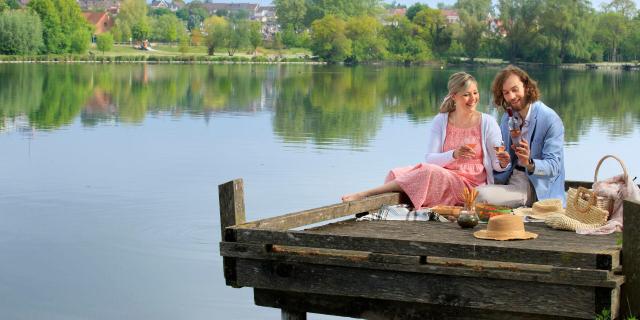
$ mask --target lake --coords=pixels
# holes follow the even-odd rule
[[[217,185],[243,177],[248,221],[339,202],[340,195],[381,184],[389,168],[421,162],[426,146],[426,136],[445,92],[448,76],[462,68],[290,65],[170,65],[0,64],[0,303],[2,319],[279,319],[280,310],[253,306],[252,290],[225,287],[219,250],[220,235]],[[564,121],[566,132],[566,179],[592,181],[597,161],[605,154],[615,154],[625,161],[631,175],[638,175],[640,103],[639,74],[630,72],[576,71],[556,69],[531,69],[530,74],[540,82],[543,102],[555,109]],[[497,68],[466,69],[478,78],[482,99],[478,110],[499,116],[497,110],[489,105],[489,87]],[[598,174],[601,180],[622,171],[616,161],[607,160]],[[308,319],[327,319],[335,317],[310,314]]]

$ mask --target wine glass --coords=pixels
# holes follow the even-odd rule
[[[494,145],[494,149],[496,153],[504,152],[505,150],[505,148],[504,141],[501,140]]]
[[[464,145],[472,149],[474,149],[477,143],[476,138],[472,136],[465,136],[463,139],[463,141]]]

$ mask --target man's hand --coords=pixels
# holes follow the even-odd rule
[[[518,158],[518,164],[523,167],[527,167],[528,168],[530,156],[530,151],[528,143],[524,138],[521,138],[520,141],[519,145],[517,146],[512,145],[513,150],[514,148],[515,153]]]

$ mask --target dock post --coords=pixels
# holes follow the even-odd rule
[[[220,185],[219,186],[219,198],[220,214],[221,236],[221,241],[226,242],[232,242],[236,241],[235,233],[231,229],[228,233],[226,228],[235,225],[245,223],[245,210],[243,188],[243,183],[242,179],[236,179]],[[239,288],[237,281],[236,259],[229,257],[223,257],[223,266],[226,284],[233,287]]]
[[[620,313],[629,317],[640,315],[640,281],[640,251],[637,249],[640,248],[640,203],[633,201],[625,200],[623,210],[623,223],[624,223],[622,243],[622,270],[625,277],[625,282],[623,285],[623,294],[620,303]]]
[[[281,309],[281,320],[305,320],[307,319],[306,314],[306,312],[300,312],[290,311],[283,309]]]
[[[243,188],[243,179],[236,179],[217,186],[219,189],[220,223],[221,227],[221,237],[222,241],[226,241],[225,229],[230,226],[245,223],[245,212]]]

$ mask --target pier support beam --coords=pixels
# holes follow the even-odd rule
[[[281,309],[281,320],[305,320],[307,319],[306,314],[305,312],[300,312],[290,311],[283,309]]]

